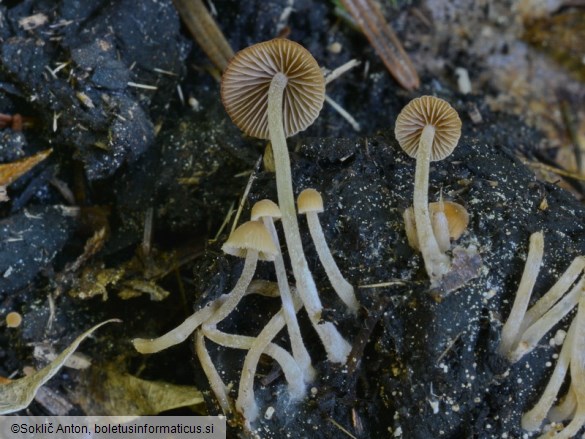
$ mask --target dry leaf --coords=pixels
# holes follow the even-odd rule
[[[87,413],[112,416],[122,413],[126,415],[155,415],[172,409],[204,404],[204,400],[200,391],[193,386],[177,385],[159,381],[150,381],[141,379],[124,372],[120,372],[118,365],[111,364],[100,370],[92,369],[92,377],[83,381],[91,387],[84,389],[77,389],[76,396],[76,402],[80,404]]]
[[[100,327],[111,322],[121,322],[116,319],[111,319],[97,325],[82,334],[78,337],[52,362],[42,369],[28,376],[0,385],[0,415],[11,413],[24,409],[32,402],[39,388],[43,385],[58,372],[65,362],[73,353],[82,341]]]

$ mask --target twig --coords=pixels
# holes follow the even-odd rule
[[[356,59],[352,59],[333,70],[326,75],[325,80],[326,85],[327,85],[341,76],[348,71],[360,65],[362,63]]]
[[[227,67],[229,60],[233,57],[234,53],[219,27],[201,0],[172,0],[175,6],[187,27],[199,45],[217,68],[222,71]]]
[[[231,228],[230,233],[233,233],[236,227],[244,205],[249,193],[249,192],[256,177],[256,173],[260,166],[262,162],[262,157],[261,155],[255,164],[252,172],[249,178],[247,185],[241,198],[239,206]]]
[[[336,427],[344,433],[349,437],[353,439],[357,439],[357,437],[352,434],[346,429],[336,421],[332,418],[328,418],[329,421]]]
[[[342,4],[353,17],[389,71],[402,87],[408,90],[413,90],[419,87],[420,81],[417,73],[409,57],[403,48],[401,43],[389,24],[385,19],[378,7],[372,0],[341,0]]]
[[[347,121],[352,127],[355,131],[359,132],[361,129],[360,125],[353,117],[350,113],[349,113],[342,107],[334,101],[327,95],[325,95],[325,101]]]

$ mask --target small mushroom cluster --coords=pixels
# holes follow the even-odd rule
[[[275,167],[278,200],[282,215],[282,223],[286,244],[297,289],[310,320],[321,340],[330,361],[336,363],[345,363],[351,347],[332,323],[321,321],[322,304],[304,253],[294,202],[290,161],[286,139],[311,125],[321,110],[325,95],[325,79],[317,62],[307,50],[298,44],[286,39],[275,39],[248,47],[237,53],[228,66],[222,78],[221,89],[222,100],[228,114],[236,125],[247,135],[271,141]],[[344,301],[349,300],[354,310],[357,302],[347,297],[347,293],[341,293]]]
[[[528,254],[523,272],[510,314],[502,330],[499,352],[514,363],[533,350],[542,338],[573,309],[577,306],[577,311],[564,340],[563,345],[553,372],[543,393],[535,406],[522,416],[522,428],[528,431],[537,431],[546,417],[554,423],[572,419],[567,426],[558,425],[542,437],[572,438],[585,424],[585,256],[577,257],[549,290],[533,305],[528,310],[528,305],[537,279],[544,252],[544,237],[542,232],[535,232],[530,238]],[[558,406],[552,407],[569,369],[571,382],[564,400]]]
[[[316,252],[333,289],[350,312],[355,314],[359,307],[354,288],[342,275],[327,244],[318,216],[325,208],[320,192],[307,188],[299,194],[295,204],[290,162],[286,138],[306,129],[317,117],[323,104],[325,83],[321,69],[308,51],[298,44],[285,39],[276,39],[249,47],[237,53],[230,62],[222,78],[221,95],[226,111],[236,125],[247,135],[271,141],[279,206],[271,200],[258,201],[252,208],[250,220],[237,228],[221,248],[228,254],[245,259],[241,275],[232,290],[198,310],[175,329],[157,339],[134,339],[134,346],[141,353],[157,352],[184,341],[194,331],[196,352],[213,391],[224,413],[240,412],[247,422],[252,422],[260,415],[254,392],[254,381],[260,357],[264,354],[276,361],[283,371],[290,399],[294,401],[305,397],[307,385],[315,379],[316,374],[297,319],[297,313],[304,308],[331,362],[345,364],[351,347],[332,322],[322,320],[321,300],[302,245],[298,215],[304,215]],[[538,274],[544,250],[544,237],[540,232],[532,235],[526,265],[510,315],[503,329],[499,352],[514,363],[533,349],[545,334],[574,308],[579,308],[569,330],[550,382],[535,407],[522,417],[522,428],[532,431],[538,429],[546,417],[555,421],[572,419],[566,428],[559,432],[558,437],[571,437],[585,422],[585,257],[576,258],[550,290],[528,310],[528,305]],[[409,245],[421,253],[431,285],[435,290],[452,291],[477,275],[481,262],[475,248],[452,247],[452,242],[460,238],[469,225],[469,214],[462,205],[442,199],[429,203],[429,163],[449,156],[458,143],[461,133],[461,121],[456,111],[444,100],[431,96],[422,96],[411,101],[401,112],[396,121],[395,136],[404,151],[416,160],[413,204],[403,214]],[[246,294],[267,292],[257,288],[254,279],[258,260],[273,263],[277,287],[271,290],[272,296],[280,298],[282,306],[255,337],[223,332],[220,324],[230,316]],[[229,398],[230,391],[214,364],[206,346],[206,339],[220,346],[246,351],[235,403]],[[564,401],[556,407],[551,406],[570,368],[571,383]],[[285,328],[288,336],[291,353],[273,341],[275,336]],[[281,221],[286,245],[281,246],[275,223]],[[290,281],[287,266],[289,260],[294,282]],[[286,249],[288,262],[280,249]]]
[[[196,312],[178,327],[157,339],[134,339],[134,346],[141,353],[156,352],[183,341],[196,330],[196,351],[211,386],[225,414],[233,411],[227,389],[213,363],[205,345],[205,338],[225,347],[248,350],[242,372],[235,407],[249,423],[258,417],[258,412],[253,389],[254,378],[260,355],[267,354],[279,363],[287,380],[289,393],[293,400],[304,396],[306,384],[311,382],[316,374],[302,337],[296,315],[301,308],[305,309],[314,328],[319,336],[331,362],[345,364],[351,348],[333,323],[321,320],[322,304],[303,249],[294,201],[291,172],[286,138],[308,127],[318,115],[323,103],[325,80],[317,63],[307,50],[298,44],[284,39],[276,39],[246,48],[235,55],[223,75],[221,87],[222,100],[229,115],[237,126],[248,135],[271,140],[276,174],[277,191],[280,207],[270,200],[262,200],[253,206],[251,220],[237,228],[222,247],[225,253],[245,258],[241,275],[231,292],[222,296]],[[224,333],[217,327],[236,307],[249,290],[259,260],[273,261],[282,307],[256,337]],[[333,288],[352,313],[357,312],[359,306],[353,286],[343,277],[328,247],[317,215],[324,210],[322,197],[315,189],[307,189],[300,194],[297,201],[299,213],[306,215],[310,233],[318,255]],[[295,287],[290,287],[287,271],[274,221],[281,220],[295,283]],[[286,325],[291,345],[292,355],[272,341],[276,335]]]
[[[158,352],[183,341],[196,330],[196,351],[211,388],[224,412],[229,413],[233,411],[228,394],[228,389],[216,369],[205,345],[206,338],[223,347],[247,350],[239,385],[238,396],[235,407],[250,423],[256,419],[259,412],[254,396],[253,384],[257,366],[261,355],[265,354],[276,360],[281,367],[288,384],[288,390],[292,400],[302,398],[305,394],[306,385],[314,379],[315,373],[310,357],[303,341],[296,315],[303,306],[295,288],[291,288],[288,282],[284,260],[279,250],[280,244],[274,221],[280,219],[282,215],[277,205],[269,200],[262,200],[254,205],[251,214],[251,220],[239,226],[222,246],[223,252],[245,259],[241,275],[232,290],[196,312],[175,329],[157,339],[134,339],[133,343],[137,351],[144,353]],[[278,293],[282,302],[282,307],[255,338],[223,332],[216,326],[231,314],[245,295],[249,292],[258,261],[273,261],[277,279]],[[355,311],[358,305],[351,285],[343,278],[325,242],[322,230],[316,213],[323,210],[323,202],[319,193],[311,188],[302,192],[298,200],[299,212],[307,215],[315,247],[334,288],[342,299]],[[273,338],[286,326],[291,344],[292,356],[284,349],[272,342]]]

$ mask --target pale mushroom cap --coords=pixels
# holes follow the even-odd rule
[[[6,324],[8,328],[15,328],[19,327],[22,321],[22,315],[17,312],[11,312],[6,315]]]
[[[461,121],[455,109],[444,100],[431,96],[422,96],[411,101],[403,108],[397,118],[395,128],[395,136],[403,150],[411,157],[416,158],[419,146],[419,141],[423,130],[426,125],[432,125],[435,129],[435,133],[432,148],[431,161],[441,160],[451,154],[458,142],[461,134]]]
[[[323,200],[321,194],[317,190],[313,189],[305,189],[298,195],[297,202],[299,214],[304,214],[310,212],[315,212],[320,213],[324,211],[324,207]]]
[[[268,92],[272,78],[280,71],[289,79],[283,97],[283,120],[285,136],[289,137],[309,127],[317,117],[323,105],[325,94],[325,79],[317,62],[307,50],[299,44],[286,39],[274,39],[269,41],[256,44],[240,51],[233,58],[222,76],[221,93],[223,104],[232,121],[247,135],[262,139],[269,139],[267,110],[268,106]]]
[[[251,220],[254,221],[260,220],[263,217],[270,217],[274,219],[281,219],[282,215],[278,205],[271,200],[267,199],[263,199],[254,204],[251,211]]]
[[[248,250],[254,250],[258,251],[258,257],[260,260],[273,261],[278,251],[272,240],[270,234],[263,224],[257,221],[249,221],[236,228],[234,231],[223,245],[222,250],[228,254],[239,257],[245,257]]]
[[[450,239],[456,240],[464,233],[468,226],[469,222],[469,215],[466,209],[461,205],[457,203],[449,201],[442,201],[443,209],[447,220]],[[441,202],[433,202],[429,204],[429,210],[431,215],[441,210]]]

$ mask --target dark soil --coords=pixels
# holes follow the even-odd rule
[[[489,112],[484,94],[462,96],[452,81],[422,72],[422,88],[409,94],[395,84],[363,37],[337,17],[330,2],[297,0],[288,24],[289,37],[307,47],[321,64],[331,69],[356,56],[368,63],[328,85],[328,93],[362,124],[359,136],[329,105],[309,130],[289,139],[296,193],[311,186],[322,192],[327,209],[320,217],[329,245],[342,271],[356,288],[362,308],[357,318],[345,313],[328,282],[301,217],[305,249],[326,309],[324,318],[334,321],[354,347],[347,367],[332,367],[302,312],[301,326],[320,375],[305,402],[289,404],[283,379],[270,361],[262,362],[262,374],[276,373],[276,380],[263,386],[258,379],[256,393],[263,411],[272,405],[276,410],[270,420],[262,418],[252,428],[259,437],[345,438],[341,426],[356,437],[471,438],[521,437],[520,415],[531,407],[546,384],[557,349],[548,345],[555,328],[536,350],[512,367],[496,353],[502,323],[508,315],[523,268],[530,234],[541,229],[545,237],[545,256],[534,297],[542,296],[576,256],[585,254],[585,209],[567,192],[539,179],[517,159],[520,153],[530,156],[543,137],[517,117]],[[51,157],[8,188],[11,201],[0,205],[0,317],[15,309],[25,316],[23,326],[15,331],[0,326],[0,377],[37,362],[28,343],[46,341],[60,349],[90,325],[111,317],[124,319],[122,326],[101,329],[95,339],[81,346],[98,367],[115,359],[130,372],[145,378],[208,387],[189,343],[146,358],[135,353],[128,341],[133,337],[159,335],[179,324],[193,309],[231,289],[240,274],[241,263],[219,252],[226,233],[211,243],[232,204],[236,206],[265,143],[243,137],[221,108],[218,83],[204,70],[205,56],[184,31],[170,0],[129,1],[25,0],[0,5],[0,112],[33,117],[35,125],[23,132],[0,130],[0,162],[9,162],[52,146]],[[401,212],[411,204],[415,162],[401,151],[393,136],[393,124],[399,111],[412,97],[431,93],[449,101],[462,117],[463,133],[458,147],[448,159],[431,164],[430,193],[433,202],[442,195],[467,207],[471,218],[469,229],[457,244],[465,248],[476,246],[483,261],[479,276],[439,300],[430,292],[421,257],[407,245]],[[193,249],[193,257],[157,280],[171,295],[160,304],[145,297],[124,301],[116,296],[116,284],[108,285],[109,298],[84,300],[67,294],[83,271],[66,271],[84,250],[87,239],[102,226],[108,228],[105,245],[83,265],[116,268],[139,252],[148,210],[153,208],[153,258],[164,251]],[[287,1],[215,1],[221,26],[235,50],[276,36],[276,25]],[[278,307],[276,299],[246,299],[221,329],[255,335]],[[277,199],[273,174],[258,170],[240,218],[247,220],[252,203],[262,198]],[[213,347],[213,356],[226,381],[237,383],[244,354]],[[409,6],[400,1],[393,24],[400,35],[418,28],[429,36],[433,32],[407,13]],[[80,377],[69,370],[46,385],[63,395]],[[18,20],[37,13],[47,15],[48,22],[32,30],[24,30]],[[55,186],[56,179],[67,184],[74,196],[72,205]],[[270,264],[262,264],[256,278],[275,280]],[[197,109],[183,104],[176,90],[179,85],[184,97],[198,100]],[[473,124],[467,112],[476,106],[483,122]],[[335,55],[325,48],[334,41],[342,43],[343,51]],[[34,402],[30,412],[51,412],[51,407]],[[236,425],[230,435],[253,436]],[[208,411],[218,411],[207,391]],[[128,83],[149,85],[157,89],[136,88]],[[407,43],[408,50],[416,50],[417,42]],[[278,343],[288,345],[282,333]],[[387,283],[381,287],[359,287]]]

